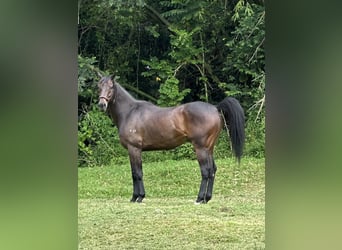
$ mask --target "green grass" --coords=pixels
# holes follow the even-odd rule
[[[130,203],[132,188],[131,174],[128,162],[121,166],[117,166],[86,168],[79,168],[79,249],[265,249],[265,210],[264,159],[244,158],[239,166],[231,159],[217,160],[216,164],[218,167],[212,200],[208,204],[200,205],[194,205],[200,182],[200,171],[196,161],[170,161],[151,163],[144,163],[144,177],[146,196],[142,204]]]

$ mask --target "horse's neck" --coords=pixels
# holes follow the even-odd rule
[[[113,121],[118,127],[119,128],[121,124],[125,119],[134,105],[137,101],[126,91],[119,85],[117,85],[116,88],[116,94],[114,102],[111,108],[110,107],[111,116]]]

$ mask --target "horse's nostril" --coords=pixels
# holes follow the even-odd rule
[[[98,106],[101,110],[105,110],[106,106],[104,103],[99,103]]]

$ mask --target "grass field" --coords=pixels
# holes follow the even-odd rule
[[[117,166],[86,168],[79,168],[79,212],[78,219],[79,249],[265,249],[265,195],[264,174],[265,170],[264,159],[244,158],[240,166],[232,159],[216,160],[217,169],[213,198],[208,204],[194,205],[200,182],[200,174],[199,167],[196,161],[171,161],[151,163],[144,163],[144,177],[146,196],[142,204],[129,202],[132,191],[132,184],[129,163]]]

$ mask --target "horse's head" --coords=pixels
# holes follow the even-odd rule
[[[108,103],[113,100],[114,94],[114,84],[111,78],[112,77],[102,77],[99,82],[98,84],[99,90],[99,101],[98,105],[101,110],[106,111],[108,106]]]

